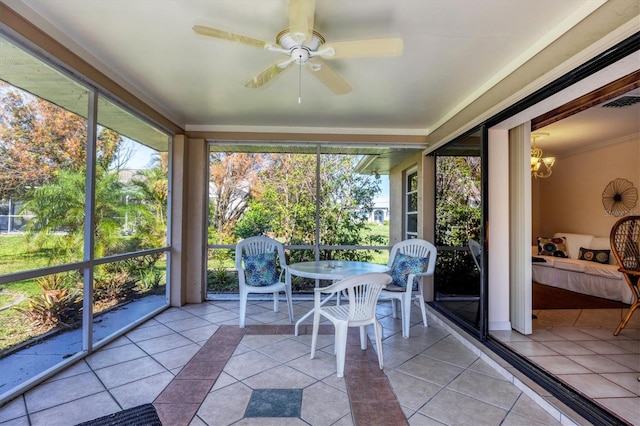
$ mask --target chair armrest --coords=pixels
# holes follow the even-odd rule
[[[336,287],[343,287],[340,282],[341,281],[338,281],[328,286],[322,287],[318,287],[314,288],[314,293],[322,294],[335,293],[336,293],[342,290],[342,288],[337,288],[336,290]]]

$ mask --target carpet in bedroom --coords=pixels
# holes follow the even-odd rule
[[[532,309],[602,309],[627,308],[629,305],[619,302],[578,293],[563,289],[537,283],[534,282],[532,293]]]

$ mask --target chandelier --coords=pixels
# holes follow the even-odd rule
[[[555,157],[543,157],[543,151],[536,146],[536,140],[550,135],[547,133],[532,133],[531,136],[532,143],[531,148],[531,173],[534,178],[548,178],[552,173],[552,168],[555,162]]]

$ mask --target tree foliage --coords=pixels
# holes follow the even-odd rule
[[[360,175],[355,172],[354,156],[321,155],[319,190],[316,186],[316,156],[301,154],[280,154],[268,156],[258,176],[258,186],[260,190],[253,193],[245,211],[235,227],[235,236],[242,238],[267,233],[290,245],[314,245],[317,233],[321,245],[345,245],[386,244],[378,238],[373,241],[365,240],[364,231],[368,225],[366,215],[373,207],[373,200],[379,189],[379,182],[374,177]],[[367,253],[354,251],[321,250],[320,256],[324,259],[366,260]],[[292,261],[308,260],[314,257],[312,250],[302,251],[298,250],[291,253]],[[320,200],[320,227],[316,230],[316,199]]]
[[[15,90],[9,90],[7,85],[1,85],[6,90],[0,91],[0,102],[2,106],[0,110],[0,199],[21,199],[29,188],[39,187],[53,180],[61,170],[73,171],[84,170],[86,161],[87,123],[86,119],[49,102]],[[97,140],[97,163],[100,168],[107,169],[116,158],[121,141],[120,135],[110,129],[100,128]]]
[[[237,153],[231,154],[219,152],[210,154],[210,229],[217,237],[216,239],[221,239],[232,234],[234,226],[247,208],[250,198],[261,188],[257,175],[263,163],[263,157],[257,154],[247,153]]]

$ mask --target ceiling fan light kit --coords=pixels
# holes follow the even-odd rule
[[[225,40],[265,49],[269,51],[283,54],[289,56],[287,60],[278,60],[264,69],[244,85],[249,88],[257,88],[262,87],[280,75],[294,63],[301,68],[304,64],[308,71],[335,94],[348,94],[352,89],[348,82],[330,67],[321,60],[328,60],[358,57],[377,57],[402,55],[403,43],[401,38],[387,38],[368,40],[347,41],[332,43],[326,43],[324,36],[314,29],[315,0],[290,0],[288,10],[289,27],[279,32],[276,37],[276,43],[271,43],[251,37],[222,30],[198,25],[192,26],[195,33],[202,35]],[[300,89],[298,99],[300,103]]]

